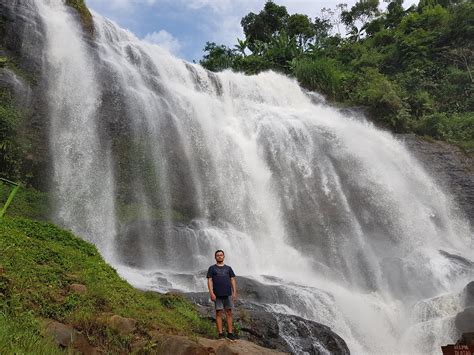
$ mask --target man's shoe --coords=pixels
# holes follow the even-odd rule
[[[236,334],[232,333],[227,333],[227,338],[232,341],[234,341],[238,339],[238,336]]]
[[[219,333],[218,335],[218,339],[225,339],[226,337],[224,333]]]

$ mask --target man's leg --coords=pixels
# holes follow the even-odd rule
[[[232,321],[233,323],[232,309],[225,309],[227,325],[228,333],[233,333],[233,326]]]
[[[228,331],[227,338],[233,341],[238,339],[238,338],[233,332],[233,316],[232,312],[233,306],[232,298],[230,296],[226,298],[225,298],[223,304],[224,302],[224,306],[226,315],[227,327]]]
[[[223,329],[222,318],[223,310],[216,310],[216,322],[218,333],[221,334],[223,333]]]
[[[223,337],[223,328],[222,319],[224,311],[224,308],[223,299],[219,297],[217,297],[215,301],[214,301],[216,313],[216,324],[218,332],[220,338]]]

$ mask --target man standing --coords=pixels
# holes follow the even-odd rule
[[[231,340],[236,340],[237,336],[233,333],[232,314],[233,302],[235,302],[237,298],[237,290],[234,272],[230,266],[224,264],[224,251],[218,249],[215,253],[216,264],[209,267],[207,275],[209,293],[212,301],[214,301],[216,312],[216,321],[219,338],[224,338],[222,320],[222,316],[225,310],[228,331],[227,338]]]

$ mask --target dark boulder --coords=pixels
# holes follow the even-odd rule
[[[474,332],[474,281],[472,281],[467,284],[462,293],[463,305],[465,308],[463,311],[458,313],[455,318],[455,326],[459,333],[470,333]]]
[[[474,332],[474,307],[468,307],[461,312],[456,315],[455,321],[455,325],[457,329],[460,333],[463,333]]]
[[[271,294],[267,288],[275,288],[273,295],[278,295],[279,291],[277,287],[261,284],[254,280],[239,278],[239,289],[244,283],[252,283],[257,291],[251,294],[244,288],[239,293],[246,301],[237,300],[234,315],[234,320],[240,330],[240,338],[254,342],[262,346],[280,351],[293,353],[324,354],[328,353],[335,354],[351,354],[344,340],[325,325],[293,315],[272,312],[264,305],[250,301],[242,294],[246,294],[255,299],[263,300]],[[212,303],[210,302],[208,293],[202,292],[200,293],[188,293],[184,295],[197,305],[198,311],[205,317],[215,320],[215,314]],[[266,291],[266,297],[263,296],[262,289]]]
[[[465,307],[474,307],[474,280],[467,284],[467,285],[464,289],[463,294]]]

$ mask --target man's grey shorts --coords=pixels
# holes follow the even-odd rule
[[[214,300],[216,310],[231,309],[233,308],[233,304],[231,296],[224,296],[222,297],[217,297],[215,301]]]

